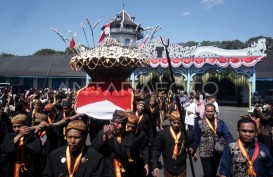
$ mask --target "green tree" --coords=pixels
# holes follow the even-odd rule
[[[266,52],[267,53],[273,50],[273,39],[271,37],[257,36],[258,37],[253,37],[246,41],[245,43],[246,47],[250,47],[252,43],[253,44],[255,41],[256,43],[259,39],[264,38],[266,39],[266,49],[267,47]]]
[[[232,49],[232,42],[230,41],[223,41],[221,42],[219,47],[224,49],[228,49],[228,50]]]
[[[203,46],[212,46],[212,42],[210,41],[205,41],[205,40],[201,42],[200,45]]]
[[[76,53],[76,49],[74,48],[70,49],[72,48],[67,47],[64,52],[66,54],[75,54]]]
[[[51,55],[58,54],[55,50],[49,49],[43,49],[39,50],[32,55]]]
[[[212,43],[211,41],[211,46],[218,47],[220,46],[220,42],[218,41],[213,41]]]
[[[198,46],[199,44],[199,42],[191,41],[187,41],[186,44],[186,46],[190,47],[194,46]]]
[[[232,43],[231,49],[241,49],[245,48],[245,44],[239,40],[236,39],[236,40],[231,41]]]
[[[3,53],[0,55],[0,57],[11,57],[15,56],[15,55],[8,53],[1,52]]]

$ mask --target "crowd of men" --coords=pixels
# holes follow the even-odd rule
[[[262,177],[273,176],[273,144],[272,140],[273,124],[273,112],[271,102],[261,105],[257,104],[251,113],[245,114],[238,122],[237,127],[239,138],[234,140],[225,122],[219,116],[219,107],[215,96],[198,92],[182,92],[178,95],[180,102],[178,107],[173,91],[155,93],[142,91],[136,92],[133,104],[134,110],[115,110],[111,121],[98,120],[82,114],[77,114],[74,108],[75,91],[63,91],[55,92],[51,89],[43,90],[29,90],[22,94],[14,94],[6,89],[1,89],[0,96],[1,109],[0,116],[0,177],[38,177],[42,176],[47,177],[131,177],[158,176],[163,163],[164,177],[188,177],[186,162],[188,153],[193,160],[200,159],[205,177],[215,177],[219,169],[220,177],[230,176],[237,177]],[[87,136],[92,145],[86,145]],[[169,124],[165,126],[165,123],[168,118]],[[163,162],[159,161],[162,155]]]

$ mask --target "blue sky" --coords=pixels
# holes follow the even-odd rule
[[[152,27],[159,25],[163,28],[157,32],[155,36],[162,36],[170,39],[170,43],[193,41],[200,42],[204,40],[217,41],[240,39],[243,43],[250,38],[261,35],[269,37],[273,37],[273,0],[168,0],[79,0],[75,1],[65,0],[45,0],[41,1],[35,0],[2,0],[0,7],[1,14],[0,17],[0,52],[9,53],[20,56],[27,55],[31,55],[41,49],[47,48],[62,51],[68,46],[50,29],[54,28],[61,32],[65,37],[70,38],[68,31],[76,32],[78,42],[86,45],[84,35],[81,26],[81,22],[84,22],[85,29],[90,43],[92,41],[90,28],[89,28],[85,19],[87,16],[93,25],[98,19],[102,20],[94,32],[95,36],[96,43],[101,33],[100,28],[112,19],[118,13],[122,10],[122,4],[125,4],[125,10],[131,16],[136,16],[135,23],[141,22],[141,27]]]

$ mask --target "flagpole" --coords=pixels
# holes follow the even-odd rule
[[[86,33],[84,27],[84,23],[82,21],[81,25],[82,31],[83,29],[84,34],[87,44],[88,48],[90,48],[89,44]]]
[[[78,41],[76,42],[75,40],[76,50],[79,54],[80,53],[79,48],[78,46],[80,46],[76,43],[78,43]],[[75,35],[73,36],[71,31],[68,31],[68,32],[71,36],[72,40],[74,37],[76,41],[76,36]]]
[[[93,42],[93,46],[95,49],[95,45],[94,34],[93,32],[94,30],[101,20],[100,18],[96,23],[95,23],[93,27],[92,26],[90,21],[88,17],[86,17],[86,20],[90,28],[92,36]]]
[[[151,42],[152,41],[154,37],[156,32],[162,28],[158,25],[154,28],[154,29],[151,36],[150,41]]]
[[[63,36],[57,29],[51,28],[51,30],[55,32],[63,41],[66,45],[67,44],[66,41],[72,42],[68,39],[63,37]],[[73,52],[73,48],[72,50],[68,44],[68,47],[72,52],[75,56],[76,55],[74,51]]]
[[[162,43],[165,49],[168,63],[169,67],[170,74],[172,83],[173,83],[173,89],[172,89],[175,94],[176,103],[177,105],[181,120],[182,128],[184,133],[185,139],[185,143],[186,149],[189,149],[189,143],[186,129],[185,128],[185,117],[182,117],[182,111],[180,101],[178,97],[178,93],[177,90],[173,73],[171,62],[168,49],[169,43],[169,39],[167,40],[167,44],[164,44],[162,37],[160,37]],[[195,177],[195,174],[192,159],[190,152],[188,151],[187,153],[189,158],[192,175],[192,177]]]

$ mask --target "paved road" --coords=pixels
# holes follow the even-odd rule
[[[221,106],[220,107],[220,111],[219,118],[223,120],[225,122],[234,138],[234,139],[238,138],[236,128],[237,130],[237,122],[240,118],[240,115],[244,114],[247,112],[248,108],[237,107]],[[195,176],[198,177],[202,177],[203,175],[203,171],[200,159],[199,159],[195,162],[193,162],[195,172]],[[187,171],[187,177],[192,177],[189,161],[188,160]],[[160,177],[163,177],[163,170],[161,170],[160,175]]]

